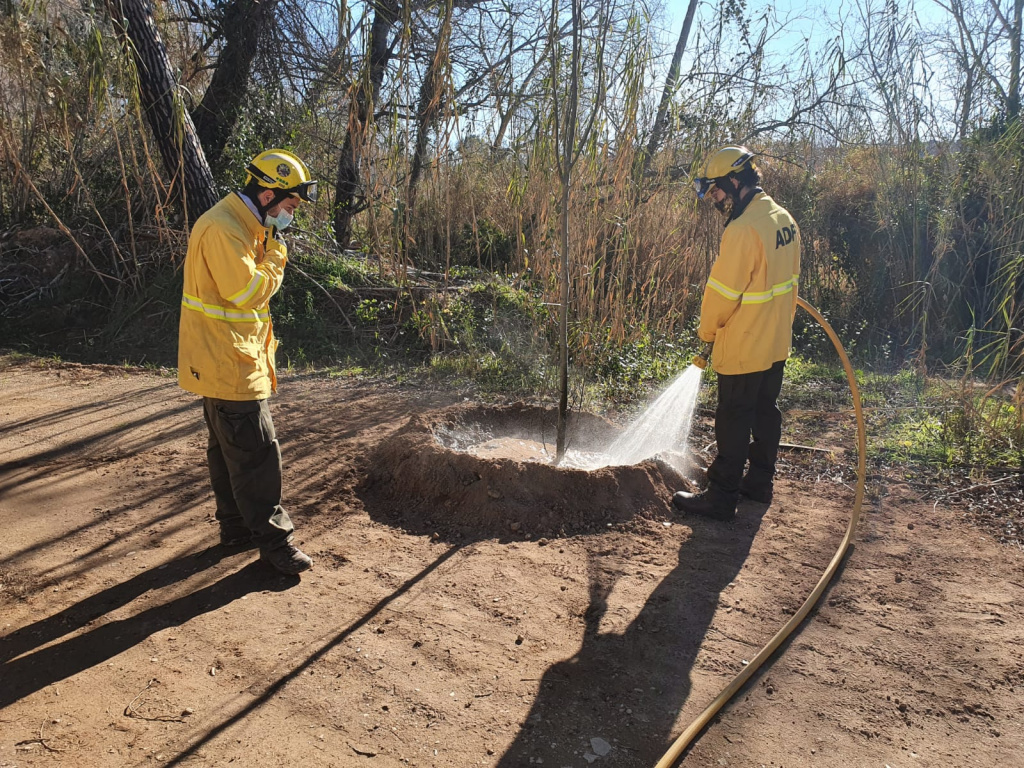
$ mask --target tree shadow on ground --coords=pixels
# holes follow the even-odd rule
[[[562,766],[578,763],[581,755],[591,760],[608,745],[611,749],[605,763],[624,767],[653,765],[664,753],[672,740],[675,722],[691,693],[690,676],[711,633],[711,624],[723,590],[739,573],[761,524],[763,506],[743,504],[736,522],[729,524],[687,518],[694,534],[681,546],[678,565],[658,585],[630,625],[620,635],[599,630],[617,577],[601,567],[599,556],[590,554],[590,603],[585,615],[584,643],[575,655],[550,667],[543,676],[535,702],[515,740],[497,763],[496,768],[517,768],[531,764]],[[701,665],[719,673],[739,671],[731,666],[703,660]]]
[[[154,591],[182,581],[199,572],[217,564],[233,552],[223,547],[213,547],[201,552],[187,555],[147,570],[126,581],[92,595],[57,613],[18,629],[0,638],[0,663],[4,663],[91,624],[105,615],[128,604],[147,592]]]
[[[184,764],[194,757],[208,744],[234,725],[245,720],[256,712],[283,689],[290,682],[294,680],[315,663],[361,628],[365,626],[398,598],[407,593],[416,585],[423,581],[439,567],[463,548],[459,546],[453,546],[444,552],[386,597],[380,600],[360,617],[341,630],[287,673],[268,683],[262,692],[239,710],[197,737],[189,736],[190,744],[165,764],[169,767]]]
[[[181,625],[203,614],[215,611],[250,593],[262,591],[281,591],[299,583],[299,577],[282,577],[263,564],[254,562],[212,584],[167,602],[162,602],[131,617],[102,624],[85,632],[44,648],[40,646],[90,624],[109,612],[125,605],[147,591],[171,585],[218,563],[227,553],[217,546],[200,554],[186,556],[164,566],[159,566],[124,583],[103,591],[53,616],[23,628],[0,640],[0,658],[6,660],[0,671],[4,684],[0,690],[0,710],[44,688],[109,660],[163,629]]]
[[[212,496],[205,467],[197,464],[153,481],[137,483],[120,503],[98,510],[84,511],[78,516],[86,521],[66,530],[23,545],[0,556],[0,568],[20,575],[17,580],[31,583],[33,589],[42,589],[62,579],[74,579],[106,562],[127,541],[122,526],[146,535],[136,546],[141,549],[149,549],[177,530],[195,525],[195,519],[187,513]],[[90,472],[90,464],[84,461],[79,465],[50,467],[47,482],[42,480],[44,470],[39,469],[39,477],[32,481],[41,487],[29,490],[36,502],[24,515],[38,517],[42,522],[59,507],[61,494],[66,486],[71,487]],[[46,568],[32,568],[29,558],[49,552],[56,552],[83,534],[90,534],[88,549],[76,549],[73,560],[61,555]],[[172,499],[173,503],[156,512],[150,511],[164,499]],[[137,515],[140,511],[147,516],[140,520]],[[0,470],[0,483],[6,476]]]

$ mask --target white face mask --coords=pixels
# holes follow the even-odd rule
[[[265,216],[265,225],[268,227],[276,227],[278,231],[282,231],[292,224],[294,218],[293,214],[282,208],[276,216]]]

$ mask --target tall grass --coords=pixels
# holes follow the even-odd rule
[[[117,301],[144,291],[147,267],[182,253],[183,239],[166,208],[167,188],[151,154],[130,71],[104,27],[102,17],[61,4],[40,2],[0,20],[0,128],[0,173],[14,183],[0,185],[0,228],[25,229],[36,226],[55,227],[73,247],[68,278],[77,270],[92,276],[101,292]]]
[[[971,371],[1009,381],[1021,377],[1024,265],[1024,140],[1019,123],[979,133],[964,145],[925,144],[913,137],[898,143],[825,144],[812,133],[778,131],[757,142],[766,191],[792,211],[801,227],[804,245],[802,291],[864,355],[928,366],[968,360]],[[176,266],[188,235],[169,202],[165,174],[155,161],[130,74],[102,16],[54,0],[22,5],[17,13],[0,16],[0,174],[16,183],[0,185],[0,229],[21,232],[41,227],[56,228],[68,270],[34,271],[29,240],[10,237],[0,244],[0,288],[7,312],[19,313],[78,276],[87,281],[76,296],[106,307],[129,307],[173,282],[154,273]],[[601,56],[616,76],[577,166],[569,201],[571,344],[577,366],[600,362],[610,348],[661,339],[692,339],[695,311],[722,232],[717,214],[698,204],[687,181],[712,146],[731,140],[753,119],[750,103],[728,116],[735,78],[713,77],[693,101],[674,110],[671,141],[652,162],[650,175],[638,179],[644,126],[654,108],[653,19],[636,13],[631,4],[608,4],[603,13],[615,30]],[[410,267],[449,275],[462,266],[495,271],[536,293],[547,305],[558,303],[558,181],[548,118],[560,84],[552,82],[542,45],[519,71],[533,86],[516,91],[512,65],[491,76],[520,107],[515,120],[501,126],[502,147],[491,146],[492,123],[473,124],[454,104],[455,67],[467,72],[465,41],[451,43],[451,70],[438,74],[444,86],[432,102],[432,132],[414,208],[409,209],[408,176],[415,139],[417,83],[425,74],[423,27],[438,11],[405,9],[397,25],[396,70],[402,74],[383,90],[364,154],[367,208],[354,223],[361,254],[383,279],[408,282]],[[318,82],[317,103],[303,104],[301,91],[257,91],[227,150],[233,164],[217,179],[224,191],[239,185],[243,159],[272,142],[293,146],[324,180],[331,179],[345,123],[345,91],[354,73],[340,67]],[[329,231],[331,190],[299,220],[310,236],[296,241],[296,258],[340,259],[318,234]],[[175,68],[191,73],[197,48],[189,27],[163,19]],[[711,43],[723,56],[721,30],[734,22],[724,16]]]

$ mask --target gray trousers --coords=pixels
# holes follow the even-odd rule
[[[282,458],[267,400],[232,401],[203,397],[204,416],[208,429],[207,457],[212,487],[216,502],[216,517],[224,534],[232,538],[249,532],[254,543],[265,551],[286,544],[295,528],[282,505]]]

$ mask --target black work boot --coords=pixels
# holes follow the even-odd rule
[[[713,486],[700,493],[676,492],[673,496],[672,503],[675,508],[686,514],[692,514],[717,520],[728,521],[734,518],[737,499],[737,493],[729,494]]]
[[[751,467],[742,479],[739,490],[741,495],[753,501],[765,504],[771,504],[773,497],[773,480],[771,475],[755,468]]]
[[[312,559],[290,543],[271,549],[261,549],[260,559],[269,564],[282,574],[295,575],[310,568],[312,564]]]
[[[235,547],[244,546],[252,544],[251,534],[247,528],[236,526],[229,526],[222,524],[220,526],[219,535],[220,545],[227,547]]]

